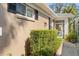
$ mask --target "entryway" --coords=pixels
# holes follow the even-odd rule
[[[58,36],[61,36],[59,37],[64,38],[64,21],[62,20],[56,20],[58,21],[54,21],[54,28],[57,29],[58,33]]]

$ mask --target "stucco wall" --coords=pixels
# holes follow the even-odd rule
[[[48,17],[44,15],[41,13],[39,13],[39,19],[34,21],[33,23],[33,21],[29,21],[21,19],[18,19],[15,14],[11,13],[7,11],[7,4],[0,4],[0,27],[4,28],[3,29],[3,34],[4,35],[0,36],[0,55],[12,55],[10,54],[15,55],[20,55],[25,54],[25,42],[28,38],[30,35],[29,35],[31,31],[31,30],[36,29],[48,29]],[[47,23],[47,26],[44,25],[44,23]]]

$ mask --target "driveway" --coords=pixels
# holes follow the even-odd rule
[[[62,50],[62,56],[78,56],[79,54],[78,55],[79,49],[79,43],[75,44],[70,43],[68,42],[64,42]],[[77,52],[77,50],[78,50],[78,51]]]

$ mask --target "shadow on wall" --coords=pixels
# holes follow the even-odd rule
[[[10,44],[12,39],[16,39],[17,36],[16,36],[18,32],[17,32],[17,28],[19,28],[19,26],[21,26],[24,32],[26,31],[24,30],[24,25],[26,25],[27,24],[28,25],[28,22],[26,22],[25,20],[21,20],[21,19],[18,20],[18,19],[13,22],[12,18],[8,15],[6,8],[3,5],[5,5],[5,4],[2,4],[0,3],[0,27],[2,27],[2,36],[0,36],[0,55],[3,55],[3,51],[4,51],[4,49],[6,49],[6,47],[10,46]],[[30,47],[27,47],[29,45],[29,39],[26,40],[25,44],[26,44],[27,50],[24,50],[27,51],[27,55],[30,55],[30,52],[28,52],[28,51],[31,51],[29,50],[30,49]],[[13,19],[16,19],[16,18],[13,18]],[[11,19],[10,18],[11,18]]]
[[[0,56],[2,54],[4,49],[9,46],[11,41],[10,38],[14,38],[14,33],[15,35],[14,30],[16,28],[12,25],[8,26],[8,19],[6,15],[7,15],[6,11],[7,12],[5,7],[1,4],[0,5],[0,27],[2,27],[2,36],[0,36]]]
[[[25,42],[25,56],[30,56],[31,55],[30,50],[30,44],[29,37]]]

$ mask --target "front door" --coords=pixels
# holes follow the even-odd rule
[[[63,22],[58,22],[56,23],[55,24],[55,28],[56,28],[58,32],[58,37],[59,35],[62,39],[64,36],[64,29]]]

